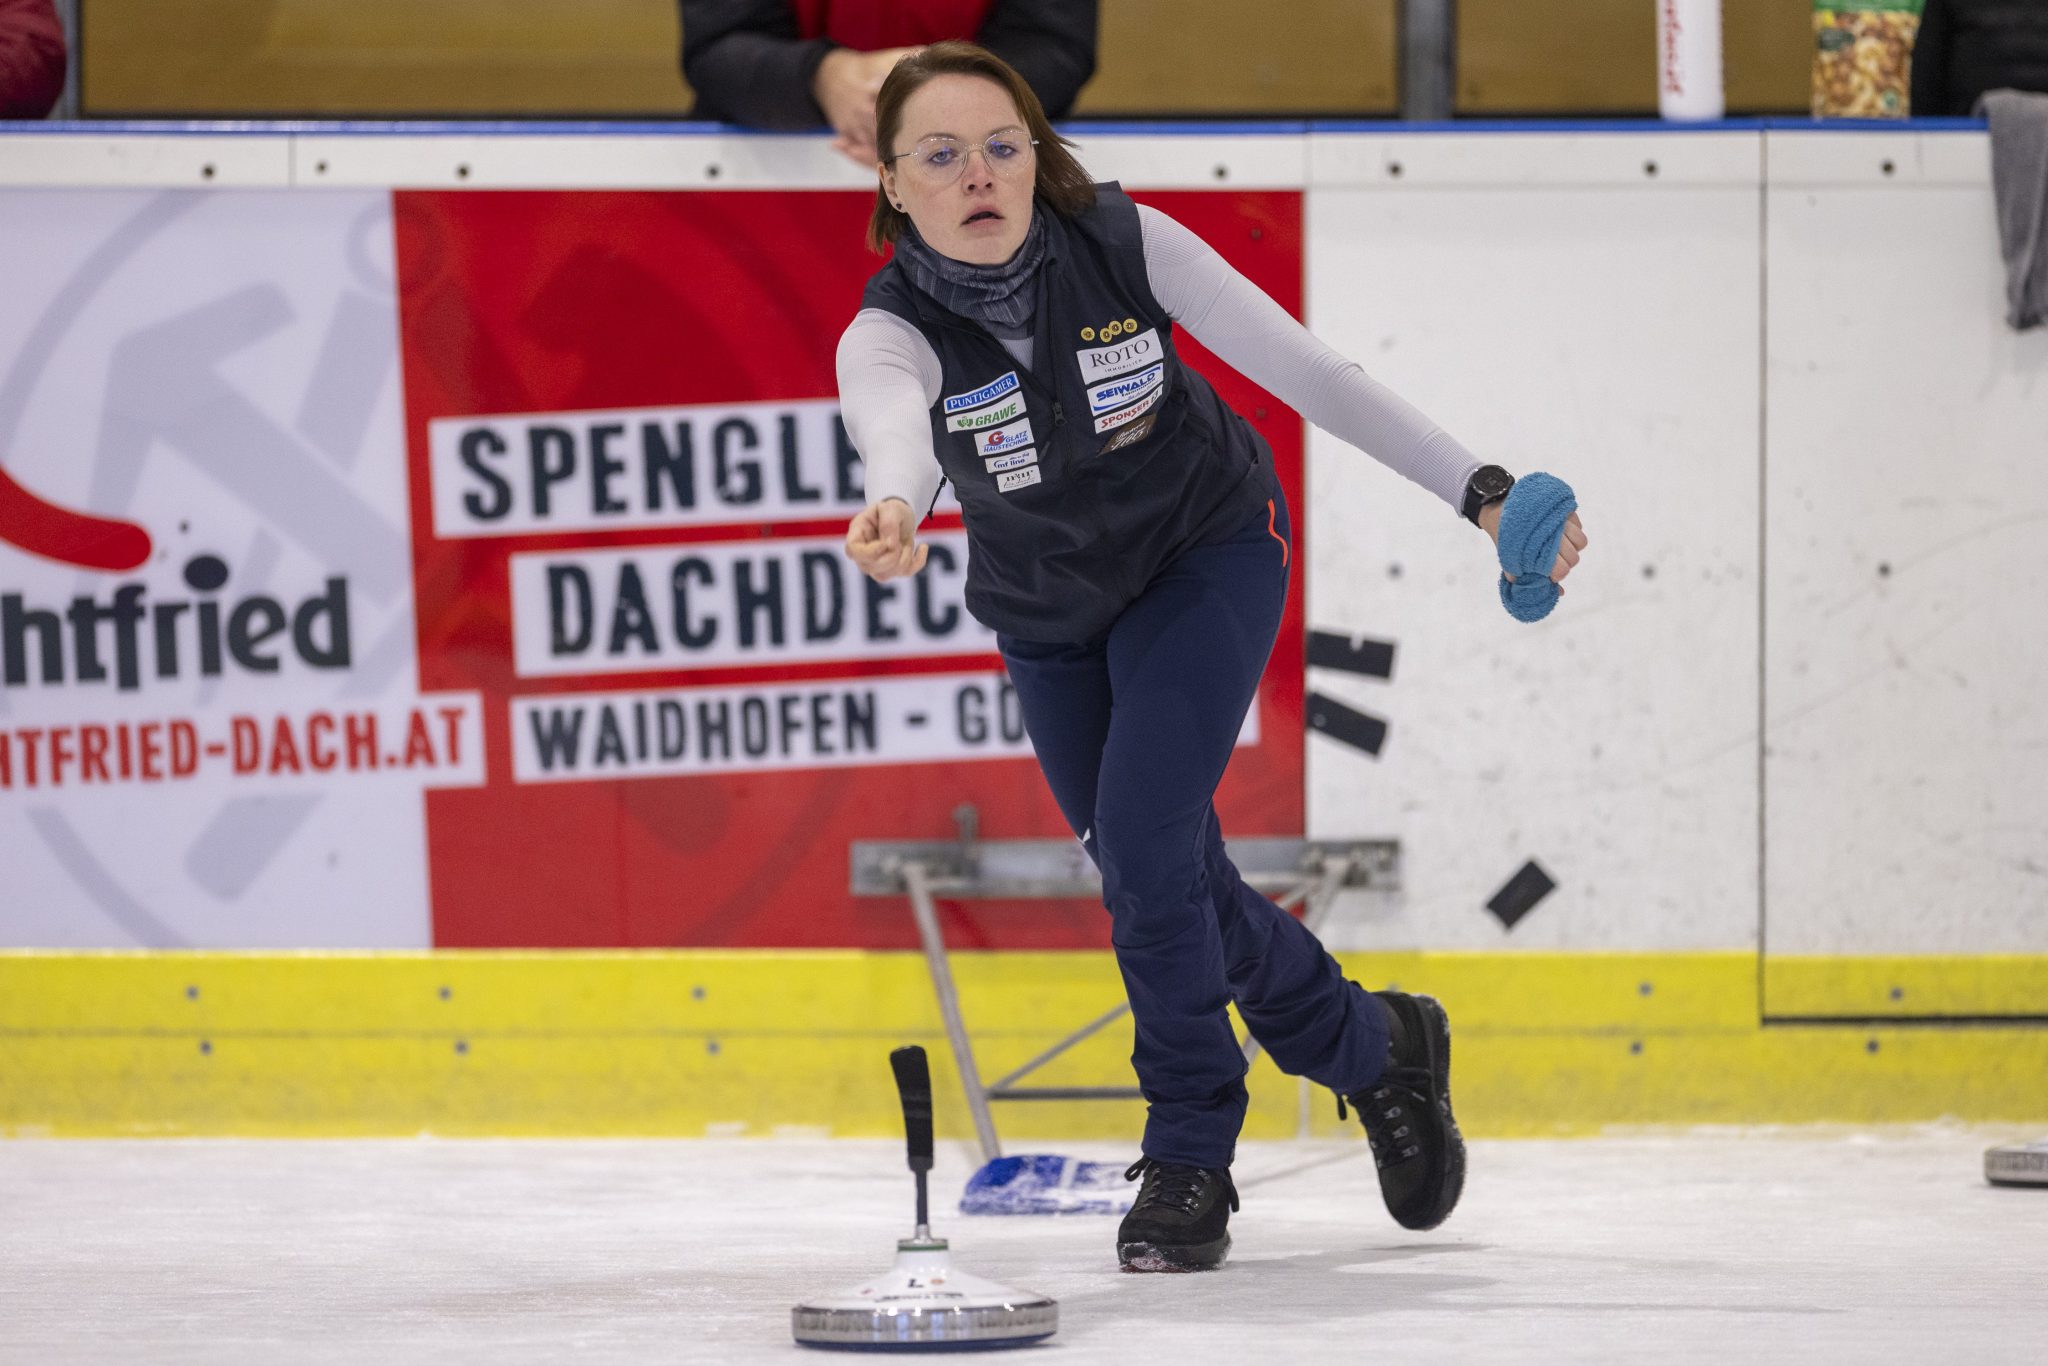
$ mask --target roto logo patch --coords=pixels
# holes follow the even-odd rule
[[[1084,383],[1091,383],[1150,364],[1160,359],[1162,353],[1157,329],[1149,329],[1144,333],[1109,347],[1082,349],[1076,353]]]

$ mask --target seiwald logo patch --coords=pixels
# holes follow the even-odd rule
[[[1131,402],[1163,384],[1163,364],[1156,363],[1136,373],[1102,383],[1088,390],[1091,414],[1098,416]]]

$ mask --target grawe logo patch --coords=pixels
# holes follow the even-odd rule
[[[953,414],[947,420],[947,431],[981,431],[1010,423],[1024,415],[1024,402],[1022,394],[1015,394],[986,407]]]

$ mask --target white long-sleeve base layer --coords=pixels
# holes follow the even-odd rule
[[[1483,462],[1421,412],[1321,341],[1193,232],[1156,208],[1140,205],[1138,209],[1149,287],[1174,320],[1217,356],[1297,411],[1304,419],[1359,449],[1458,508],[1471,473]],[[868,500],[899,497],[922,518],[939,490],[943,475],[933,447],[929,410],[940,398],[941,368],[936,352],[912,324],[880,309],[861,309],[841,337],[836,360],[842,419],[865,463]],[[1032,365],[1033,340],[1002,341],[1021,366]]]

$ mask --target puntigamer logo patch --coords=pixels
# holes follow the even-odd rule
[[[946,397],[943,402],[943,412],[950,414],[977,407],[1018,388],[1020,383],[1016,372],[1012,370],[976,390]]]

